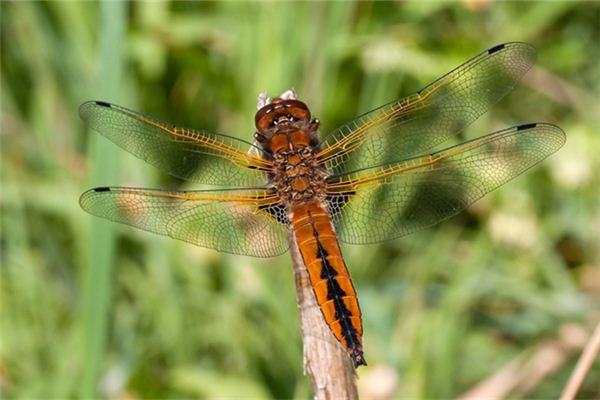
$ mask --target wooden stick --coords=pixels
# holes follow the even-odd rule
[[[574,399],[585,379],[593,363],[597,358],[600,352],[600,322],[599,322],[583,351],[578,361],[574,370],[571,375],[567,384],[560,397],[561,400],[569,400]]]
[[[317,302],[312,288],[309,281],[309,276],[298,248],[295,235],[292,231],[290,235],[290,245],[296,286],[298,307],[300,311],[304,351],[304,373],[310,376],[314,392],[314,398],[319,400],[330,399],[358,399],[355,371],[349,356],[333,335],[325,321]]]

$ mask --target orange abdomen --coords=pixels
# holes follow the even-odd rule
[[[296,204],[291,207],[291,220],[301,254],[309,275],[316,298],[324,317],[332,332],[349,354],[356,366],[367,364],[363,358],[362,341],[362,326],[361,313],[355,290],[344,262],[330,218],[324,206],[320,201],[315,199],[304,204]]]

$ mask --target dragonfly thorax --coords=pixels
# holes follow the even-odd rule
[[[288,151],[281,151],[274,154],[273,165],[275,167],[271,182],[276,188],[281,199],[286,202],[300,202],[323,196],[325,192],[327,173],[318,163],[312,148],[308,146]]]

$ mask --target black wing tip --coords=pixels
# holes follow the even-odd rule
[[[105,101],[97,100],[88,100],[90,101],[86,101],[81,104],[80,108],[86,107],[92,105],[96,105],[109,108],[113,107],[113,104],[110,103]]]
[[[89,111],[89,108],[95,106],[99,106],[108,108],[112,108],[114,106],[108,102],[92,100],[91,101],[87,101],[81,104],[79,108],[79,115],[81,119],[86,120],[87,115]]]
[[[90,196],[94,194],[94,193],[103,192],[109,192],[111,189],[108,187],[97,187],[95,188],[89,189],[82,193],[80,197],[79,198],[79,204],[82,209],[89,213],[91,213],[88,206],[88,202],[90,198]]]
[[[109,107],[109,108],[113,106],[110,103],[102,101],[94,101],[95,104],[99,106],[105,107]]]
[[[526,42],[512,41],[514,42],[508,42],[496,45],[485,51],[489,55],[499,52],[503,50],[512,48],[513,49],[517,48],[523,51],[525,49],[530,53],[530,57],[534,60],[536,53],[536,48],[532,45]]]
[[[528,123],[517,126],[511,129],[516,129],[516,132],[522,132],[527,135],[526,131],[536,128],[540,129],[535,132],[534,130],[535,134],[544,135],[550,140],[552,139],[552,150],[544,158],[557,151],[566,143],[567,139],[566,133],[560,127],[556,125],[551,123],[541,122],[535,123]]]
[[[511,42],[507,42],[499,44],[488,49],[487,52],[489,54],[493,54],[507,48],[516,48],[514,47],[522,48],[526,48],[532,51],[533,52],[537,51],[536,50],[534,46],[526,42],[517,41],[513,41]]]
[[[506,44],[502,44],[495,46],[487,50],[488,54],[492,54],[497,52],[505,48],[506,46]]]
[[[517,126],[517,131],[527,130],[530,129],[534,128],[541,124],[535,123],[526,123],[528,124],[524,124]]]
[[[111,187],[94,187],[96,188],[92,188],[85,191],[81,196],[82,199],[87,196],[93,193],[109,192],[112,190]]]
[[[109,191],[113,190],[109,187],[97,187],[85,191],[85,192],[80,195],[79,202],[85,210],[85,207],[83,207],[84,202],[88,199],[89,196],[95,193],[111,192]]]
[[[530,129],[537,127],[542,127],[556,131],[561,132],[564,134],[564,131],[559,126],[552,123],[544,122],[537,122],[535,123],[527,123],[516,126],[516,130],[519,131]]]
[[[523,131],[531,129],[538,127],[543,127],[545,133],[553,135],[557,140],[557,145],[555,151],[562,147],[566,143],[567,139],[566,134],[563,129],[556,125],[551,123],[541,122],[536,123],[529,123],[520,125],[516,127],[516,131]]]

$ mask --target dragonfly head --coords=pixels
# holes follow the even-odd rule
[[[292,122],[301,121],[310,122],[311,114],[305,103],[295,99],[287,99],[287,100],[277,97],[263,107],[258,110],[255,117],[255,121],[258,131],[262,133],[279,125]]]
[[[297,99],[295,91],[292,89],[285,92],[280,96],[272,100],[267,97],[266,93],[260,93],[258,100],[258,105],[259,109],[255,116],[255,123],[258,131],[255,135],[255,140],[265,148],[271,147],[269,143],[274,136],[281,135],[286,135],[299,129],[309,134],[310,138],[307,138],[308,144],[313,144],[313,134],[316,139],[316,133],[319,125],[319,121],[315,119],[311,119],[311,114],[307,105],[301,101]],[[268,149],[272,151],[276,149]]]

